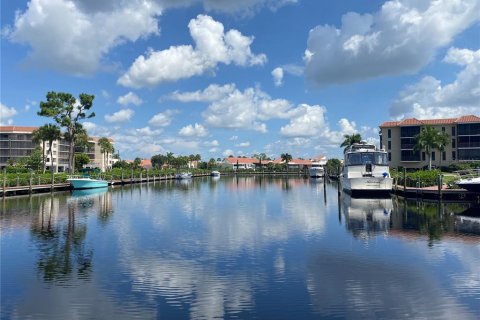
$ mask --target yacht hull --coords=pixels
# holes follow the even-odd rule
[[[101,188],[108,187],[108,182],[104,180],[100,180],[88,178],[74,178],[70,179],[67,179],[73,189],[84,189]]]
[[[388,177],[359,177],[355,178],[341,178],[342,187],[344,191],[353,195],[368,194],[388,194],[392,191],[393,183],[393,179]]]
[[[317,178],[324,177],[324,170],[323,168],[319,168],[313,167],[314,168],[309,168],[309,177],[313,178]]]

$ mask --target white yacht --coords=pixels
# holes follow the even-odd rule
[[[314,178],[319,178],[324,176],[324,167],[320,164],[312,163],[312,166],[308,169],[309,173],[309,177]]]
[[[372,193],[389,193],[392,189],[392,179],[390,175],[386,151],[377,149],[375,145],[364,142],[356,143],[346,148],[344,152],[344,162],[343,171],[341,175],[341,182],[343,190],[351,194]]]

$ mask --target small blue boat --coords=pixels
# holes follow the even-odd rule
[[[69,182],[73,189],[86,189],[99,188],[108,187],[108,182],[105,180],[98,179],[94,179],[88,176],[71,176],[67,178],[68,183]]]

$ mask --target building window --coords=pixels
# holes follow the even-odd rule
[[[435,161],[435,152],[433,152],[432,151],[431,156],[432,161]]]
[[[452,127],[452,136],[455,136],[456,134],[456,128],[454,127]]]
[[[400,136],[403,137],[410,137],[414,138],[416,135],[420,133],[420,126],[408,126],[404,127],[401,127],[400,130]]]
[[[425,152],[422,152],[422,161],[425,161],[426,157]]]
[[[388,150],[391,150],[391,141],[388,141]]]
[[[458,159],[461,160],[480,160],[480,149],[459,149],[458,152]]]
[[[387,134],[389,139],[390,137],[391,139],[391,129],[388,129]]]
[[[391,152],[388,152],[388,161],[391,161]]]
[[[456,139],[452,139],[451,145],[452,143],[452,148],[456,148]]]
[[[446,159],[446,153],[444,150],[442,153],[442,160],[445,161]]]
[[[442,132],[445,132],[445,127],[442,127]]]
[[[452,151],[452,160],[456,160],[456,152],[454,151]]]
[[[419,151],[407,150],[401,150],[401,161],[420,161],[420,153]]]
[[[458,127],[458,134],[461,135],[480,135],[480,123],[471,123],[469,124],[459,124]]]
[[[414,138],[401,138],[401,145],[400,149],[413,149],[416,144],[416,139]]]

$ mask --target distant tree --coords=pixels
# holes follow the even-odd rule
[[[133,168],[136,169],[138,169],[140,166],[142,159],[138,157],[137,156],[134,160],[133,164]]]
[[[196,154],[194,158],[195,161],[200,161],[201,159],[201,155],[200,154]]]
[[[43,163],[42,158],[43,151],[40,147],[36,147],[38,148],[35,148],[27,159],[26,164],[28,167],[35,171],[37,171],[41,169]]]
[[[328,159],[326,163],[326,168],[327,174],[332,175],[337,175],[340,173],[341,169],[341,162],[339,159],[333,158],[332,159]]]
[[[261,153],[259,154],[255,154],[254,153],[253,158],[255,158],[259,160],[259,164],[261,168],[262,166],[262,161],[266,160],[267,158],[266,154],[265,153]]]
[[[209,169],[213,169],[216,165],[216,163],[215,159],[211,158],[210,159],[208,162],[207,166]]]
[[[57,125],[51,124],[45,124],[33,132],[33,141],[37,143],[39,140],[42,141],[42,154],[43,172],[45,172],[45,143],[48,142],[49,146],[47,153],[50,157],[51,166],[51,170],[53,173],[53,151],[52,149],[53,145],[53,141],[61,139],[61,133],[60,129]]]
[[[112,168],[131,169],[132,165],[126,161],[125,160],[121,160],[113,164]]]
[[[233,155],[229,155],[228,158],[233,158],[234,156]]]
[[[440,132],[431,126],[426,126],[422,128],[420,133],[415,136],[416,143],[414,147],[414,151],[419,151],[424,150],[428,158],[428,168],[430,171],[432,167],[432,163],[431,154],[434,149],[444,149],[448,142],[448,134]]]
[[[354,144],[355,143],[360,143],[362,140],[362,138],[360,134],[356,133],[357,134],[347,135],[349,134],[344,135],[344,140],[340,146],[341,147],[345,147],[345,149]]]
[[[88,164],[90,161],[90,159],[88,155],[84,153],[78,153],[76,154],[75,155],[75,169],[78,171],[83,168],[83,166]]]
[[[286,170],[288,171],[288,163],[292,160],[292,156],[290,154],[286,153],[282,154],[281,153],[281,158],[285,163]]]
[[[167,157],[161,154],[159,154],[151,157],[151,162],[153,167],[159,169],[161,169],[164,164],[167,163]]]
[[[166,155],[166,164],[169,166],[173,165],[174,160],[175,158],[173,153],[171,152],[167,152]]]
[[[75,140],[77,133],[81,131],[83,128],[80,121],[86,118],[91,118],[95,116],[95,113],[86,114],[93,105],[94,95],[91,95],[83,93],[79,95],[79,101],[70,93],[56,92],[47,92],[46,102],[40,102],[40,110],[37,115],[53,118],[59,126],[65,128],[65,139],[70,143],[69,154],[69,171],[72,173],[74,169],[74,160]]]

